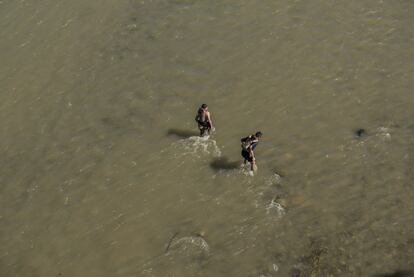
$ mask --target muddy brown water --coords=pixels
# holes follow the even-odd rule
[[[414,190],[413,184],[414,150],[414,5],[412,1],[321,1],[256,0],[226,1],[159,0],[50,1],[0,0],[0,7],[0,276],[313,276],[383,276],[394,273],[408,276],[414,268]],[[265,136],[256,151],[259,170],[253,178],[240,168],[240,138],[261,129]],[[197,107],[204,102],[209,104],[217,131],[207,140],[198,138],[194,118]],[[354,132],[361,128],[365,130],[359,138]]]

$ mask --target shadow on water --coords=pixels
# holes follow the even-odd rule
[[[210,167],[215,170],[231,170],[238,169],[240,166],[240,161],[229,161],[227,157],[222,157],[214,159],[210,164]]]
[[[414,275],[414,271],[409,271],[399,270],[392,273],[388,273],[384,274],[375,275],[375,277],[413,277]]]
[[[193,136],[199,136],[199,132],[195,131],[182,129],[178,129],[172,128],[173,129],[168,129],[167,134],[167,136],[173,136],[185,139]]]

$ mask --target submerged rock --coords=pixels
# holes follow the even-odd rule
[[[362,128],[360,128],[355,131],[355,135],[360,138],[366,135],[366,130]]]

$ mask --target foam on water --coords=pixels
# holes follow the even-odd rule
[[[253,177],[257,171],[257,167],[256,166],[256,171],[252,171],[250,167],[250,164],[248,163],[246,164],[242,164],[240,167],[240,171],[243,175]]]
[[[208,136],[201,137],[197,136],[191,136],[191,137],[184,139],[182,139],[175,143],[176,146],[184,150],[182,153],[185,155],[193,155],[198,156],[202,155],[207,154],[213,155],[215,157],[219,157],[221,156],[221,152],[215,140],[212,139]]]
[[[277,197],[275,196],[270,202],[270,203],[266,205],[266,214],[274,213],[279,217],[283,217],[281,216],[285,215],[286,211],[282,204],[281,205],[278,201],[277,203]],[[281,184],[282,180],[281,176],[276,173],[275,173],[270,177],[268,177],[265,181],[266,188],[267,187],[275,185],[280,184]]]
[[[272,176],[267,178],[265,182],[266,186],[270,186],[276,184],[280,184],[282,180],[282,178],[279,174],[275,173]]]
[[[272,212],[275,213],[278,217],[282,217],[286,212],[284,207],[274,199],[272,199],[270,203],[266,206],[266,213],[269,214]]]
[[[384,140],[386,141],[391,139],[391,129],[387,127],[380,127],[378,128],[377,129],[377,136],[378,136]]]
[[[172,242],[170,247],[171,251],[177,251],[183,253],[192,254],[196,254],[196,253],[201,251],[202,252],[209,253],[210,248],[209,247],[209,246],[203,237],[199,236],[187,236],[175,240]]]

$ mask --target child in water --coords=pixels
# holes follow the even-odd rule
[[[208,105],[206,104],[202,104],[200,108],[199,108],[196,116],[195,119],[198,124],[198,127],[200,131],[200,137],[204,136],[209,135],[211,130],[214,130],[213,124],[211,119],[211,115],[209,111],[208,110]]]
[[[257,170],[255,155],[253,150],[258,146],[259,140],[262,136],[262,133],[259,131],[254,134],[247,137],[241,139],[242,147],[242,149],[241,154],[244,159],[244,163],[245,165],[248,161],[250,163],[251,169],[251,173]]]

